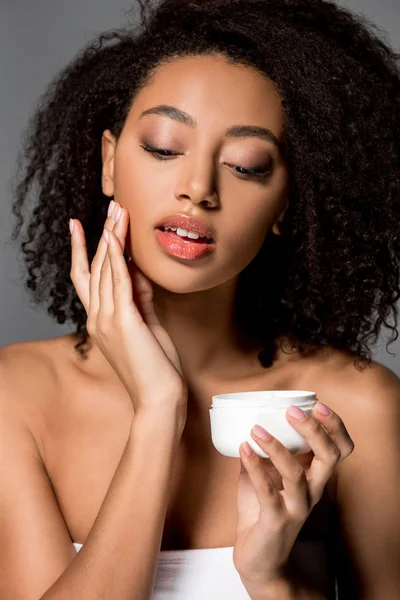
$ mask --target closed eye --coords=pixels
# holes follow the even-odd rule
[[[155,148],[153,148],[149,146],[141,145],[141,146],[145,151],[150,153],[154,155],[154,157],[158,160],[163,160],[165,159],[160,156],[166,157],[164,156],[174,156],[178,154],[173,152],[165,149]],[[161,154],[163,153],[168,153],[166,154]]]
[[[235,169],[240,169],[239,174],[245,175],[251,177],[255,177],[258,179],[264,179],[271,174],[272,169],[270,165],[259,167],[252,169],[248,169],[244,167],[240,166],[232,165],[228,165]],[[160,161],[167,160],[172,157],[180,155],[178,153],[174,153],[171,151],[166,149],[156,148],[146,145],[141,145],[141,148],[147,152],[153,155],[155,159]]]

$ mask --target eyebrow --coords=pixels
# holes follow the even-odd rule
[[[253,125],[234,125],[225,130],[225,136],[231,138],[254,137],[258,138],[264,141],[272,142],[278,149],[281,154],[284,155],[284,149],[282,144],[278,138],[268,129],[264,127]],[[149,114],[156,114],[166,116],[190,127],[193,128],[197,127],[197,122],[193,117],[184,111],[173,106],[162,104],[150,108],[142,112],[138,120]]]

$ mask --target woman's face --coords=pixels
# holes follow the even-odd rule
[[[138,94],[131,108],[117,144],[108,129],[103,133],[103,192],[129,211],[130,219],[126,250],[143,272],[155,283],[173,292],[186,293],[212,288],[236,277],[256,256],[271,228],[278,234],[277,221],[281,221],[287,206],[288,173],[287,166],[274,138],[283,144],[283,114],[280,97],[274,83],[251,67],[230,64],[220,55],[181,58],[160,67],[151,83]],[[216,243],[213,253],[198,260],[187,260],[171,256],[158,244],[155,226],[163,218],[177,213],[185,213],[209,223],[215,230]],[[163,114],[141,114],[159,105],[168,105],[191,116],[192,125]],[[259,137],[245,132],[241,135],[226,135],[226,131],[233,126],[253,126],[270,130]],[[142,147],[163,149],[161,160]],[[256,174],[247,174],[246,170],[255,170]],[[174,155],[163,159],[171,151]]]

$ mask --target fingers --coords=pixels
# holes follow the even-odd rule
[[[99,306],[97,316],[99,322],[105,317],[109,317],[114,312],[113,289],[112,275],[108,251],[107,242],[106,242],[104,259],[100,269],[99,290],[98,288],[99,300]],[[106,241],[104,235],[104,231],[112,231],[118,236],[124,239],[123,233],[124,225],[121,221],[123,213],[127,214],[127,212],[122,210],[119,204],[115,203],[111,212],[110,210],[112,220],[109,226],[106,221],[103,233],[103,242]]]
[[[266,432],[265,429],[257,425],[251,432],[253,438],[264,452],[269,455],[269,459],[282,477],[282,484],[285,491],[284,500],[284,505],[291,515],[296,518],[301,522],[305,520],[311,510],[307,479],[304,469],[288,449],[277,439]],[[253,464],[259,464],[260,471],[265,470],[264,464],[267,460],[254,453],[252,460]],[[267,439],[259,437],[258,433],[270,435]],[[268,509],[270,512],[271,504],[267,502]],[[280,502],[282,505],[282,498],[278,493]],[[266,475],[261,475],[264,479]]]
[[[90,300],[89,288],[90,274],[87,252],[86,240],[83,228],[79,220],[75,219],[71,219],[73,226],[73,231],[71,231],[71,265],[70,276],[78,295],[87,313],[88,313]]]
[[[290,423],[308,443],[314,455],[311,465],[306,474],[311,501],[313,506],[319,501],[322,496],[325,486],[335,469],[338,463],[349,455],[354,450],[354,444],[347,431],[342,421],[338,415],[332,411],[330,415],[326,416],[322,415],[314,407],[312,415],[303,414],[304,418],[301,420],[292,416],[287,411],[287,418]]]
[[[119,203],[113,201],[109,204],[112,205],[110,212],[112,227],[107,227],[107,220],[105,224],[105,229],[109,229],[113,230],[117,237],[120,243],[122,250],[124,251],[129,222],[129,214],[126,209],[123,209]],[[105,247],[105,256],[107,256],[108,247]]]
[[[106,310],[110,309],[106,299],[112,297],[105,288],[100,292],[100,282],[106,283],[109,279],[110,270],[109,259],[107,253],[107,244],[103,236],[100,237],[96,253],[90,266],[89,265],[85,233],[81,223],[78,219],[70,219],[74,226],[71,232],[71,265],[70,276],[76,290],[89,318],[90,315],[97,315],[100,305],[100,294],[102,293],[105,300],[103,308]],[[128,226],[129,218],[127,211],[122,211],[116,229],[116,233],[122,248],[124,248]],[[104,229],[111,230],[116,225],[116,221],[119,205],[111,201],[109,207],[108,216],[105,222]],[[102,271],[105,277],[102,280]]]
[[[354,448],[354,444],[339,416],[332,411],[330,415],[321,415],[315,408],[312,416],[308,415],[302,411],[297,411],[298,415],[303,415],[303,419],[297,419],[287,411],[287,418],[292,425],[308,443],[314,455],[310,468],[306,471],[291,452],[278,440],[269,434],[260,425],[252,429],[252,437],[269,458],[281,476],[284,491],[280,494],[265,468],[265,460],[254,452],[249,457],[244,450],[244,443],[240,447],[240,455],[255,489],[261,508],[269,513],[273,509],[279,512],[283,505],[290,514],[300,522],[305,520],[313,507],[320,499],[327,483],[338,463],[350,454]],[[260,438],[258,434],[263,432],[267,435]]]
[[[312,416],[320,422],[340,451],[340,462],[342,461],[353,452],[355,445],[346,428],[341,418],[336,413],[331,410],[329,415],[324,415],[317,410],[318,406],[323,408],[323,410],[328,409],[319,401],[313,410]]]
[[[91,265],[90,282],[89,286],[90,302],[88,318],[88,323],[89,327],[95,326],[100,305],[100,285],[101,271],[107,252],[107,244],[103,235],[101,235],[98,245],[97,251],[94,257]],[[117,208],[115,203],[110,202],[109,211],[109,215],[105,222],[104,229],[111,230],[115,224],[115,218],[116,216],[112,209]]]
[[[129,310],[133,310],[140,323],[144,321],[135,303],[133,298],[132,281],[126,264],[121,246],[115,232],[110,230],[109,234],[108,251],[111,273],[112,291],[114,308],[116,315],[122,316],[124,311]]]
[[[278,514],[282,513],[284,506],[280,495],[272,479],[262,464],[261,457],[254,453],[249,444],[248,446],[252,452],[250,456],[244,451],[244,444],[240,445],[240,457],[246,469],[257,496],[261,511],[265,512],[270,519],[271,514],[271,510]],[[260,443],[261,448],[263,442]]]
[[[153,289],[151,281],[147,278],[134,261],[130,261],[127,266],[131,278],[133,283],[133,288],[135,296],[134,299],[146,323],[154,333],[158,329],[158,335],[164,336],[163,329],[154,308],[153,297]]]

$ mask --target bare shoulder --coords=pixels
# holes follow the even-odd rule
[[[353,356],[343,352],[334,352],[325,369],[323,364],[318,371],[318,376],[326,403],[331,403],[333,410],[343,414],[352,421],[360,418],[360,410],[366,415],[383,415],[387,410],[391,413],[396,407],[400,407],[400,379],[396,373],[384,365],[373,360],[369,363],[362,361],[357,368]],[[324,402],[322,396],[320,400]]]
[[[343,586],[346,597],[361,597],[397,598],[400,584],[400,574],[398,569],[400,545],[393,540],[400,540],[400,521],[398,509],[400,501],[400,380],[397,374],[383,364],[374,361],[359,370],[355,367],[352,360],[344,360],[341,367],[339,357],[337,367],[328,372],[320,399],[333,409],[340,417],[354,443],[354,451],[336,467],[336,501],[338,508],[340,532],[342,543],[334,562],[339,572],[339,594]]]
[[[354,358],[346,353],[335,352],[325,368],[317,370],[318,391],[317,395],[319,400],[329,406],[341,419],[355,445],[353,453],[344,461],[338,465],[335,477],[339,481],[351,483],[354,472],[359,472],[371,459],[370,454],[371,450],[377,456],[375,444],[385,445],[387,456],[398,454],[398,441],[400,437],[400,379],[394,371],[382,364],[373,360],[369,363],[362,363],[357,369],[354,363]]]
[[[77,343],[76,334],[71,333],[65,335],[49,338],[30,341],[24,341],[11,344],[0,348],[0,365],[3,370],[12,372],[19,371],[24,380],[31,375],[36,375],[36,369],[39,369],[41,375],[55,376],[57,372],[73,365],[86,364],[83,360],[80,364],[73,346]]]
[[[23,421],[32,434],[40,450],[42,460],[46,462],[45,457],[52,454],[64,434],[67,438],[76,428],[77,422],[94,425],[102,418],[106,419],[111,409],[116,415],[116,404],[115,399],[119,399],[118,406],[132,408],[132,403],[117,375],[98,349],[92,344],[88,344],[85,359],[74,349],[79,339],[75,334],[68,334],[63,336],[47,339],[20,342],[0,348],[0,403],[5,406]]]
[[[68,366],[70,353],[67,348],[71,347],[72,338],[70,334],[48,339],[19,342],[5,346],[0,349],[0,359],[1,401],[3,408],[14,411],[18,411],[22,418],[33,425],[40,415],[46,404],[53,398],[57,397],[57,391],[62,382],[62,374]]]
[[[37,424],[46,420],[41,406],[50,398],[55,396],[56,380],[54,361],[47,350],[45,341],[10,344],[0,349],[0,455],[1,459],[0,476],[0,514],[7,516],[0,520],[0,537],[8,542],[0,546],[0,562],[2,566],[1,589],[0,596],[6,598],[39,598],[58,579],[74,556],[70,535],[56,497],[43,457],[43,451],[37,431]],[[52,349],[58,347],[49,340]]]
[[[61,357],[65,352],[70,335],[53,338],[18,342],[0,348],[0,367],[3,380],[14,386],[23,387],[34,380],[37,385],[45,385],[53,380],[56,374],[57,359]]]
[[[3,374],[10,373],[18,369],[27,368],[28,370],[26,374],[28,377],[34,366],[40,366],[47,357],[48,353],[45,349],[55,345],[54,344],[55,339],[42,339],[44,340],[24,341],[18,342],[3,346],[0,350],[0,362]]]
[[[355,447],[351,455],[339,464],[331,478],[327,487],[332,500],[341,507],[342,514],[346,511],[344,498],[359,494],[360,489],[354,483],[364,471],[379,457],[381,475],[388,463],[391,456],[398,454],[397,444],[400,437],[400,427],[400,379],[391,369],[373,360],[369,363],[363,362],[356,368],[354,357],[346,352],[332,350],[312,362],[307,377],[302,381],[304,388],[316,392],[318,400],[324,403],[338,415],[352,440]],[[385,458],[376,451],[376,445],[385,446],[386,454]]]

